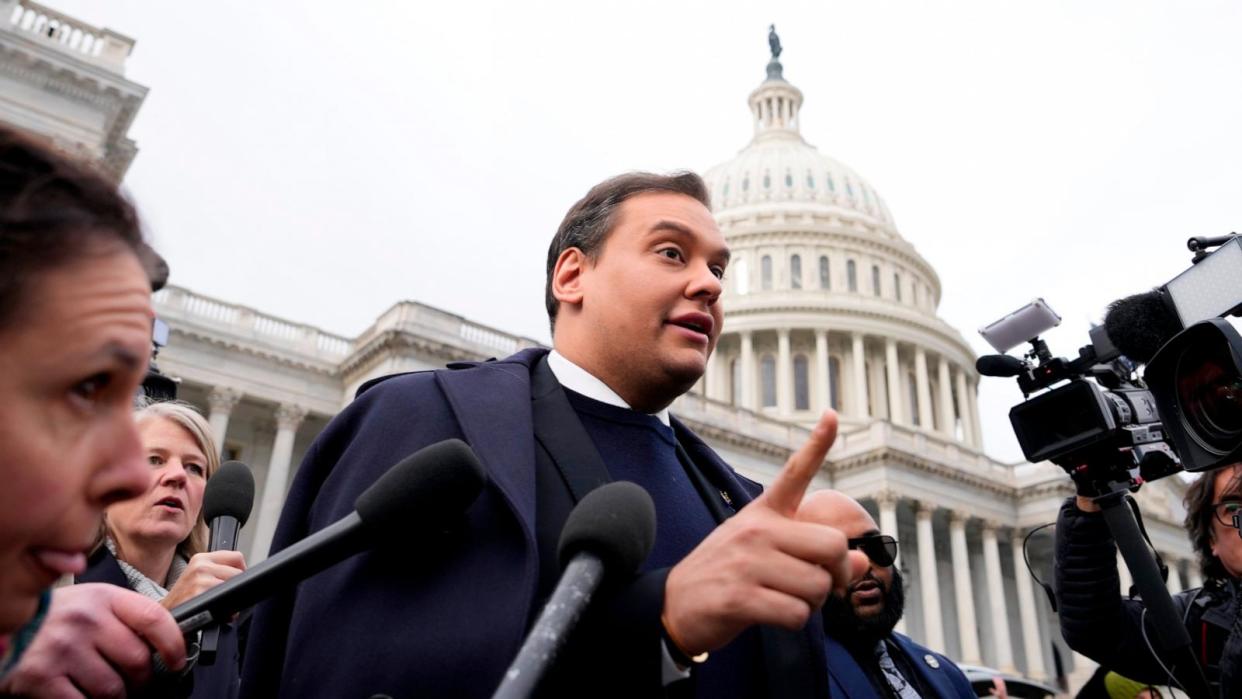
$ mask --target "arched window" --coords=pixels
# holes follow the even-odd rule
[[[730,369],[729,400],[730,404],[735,405],[739,404],[741,397],[741,368],[739,359],[732,359],[729,365]]]
[[[901,278],[899,273],[894,273],[893,278],[894,287],[895,291],[895,297],[898,302],[902,301]]]
[[[829,406],[835,410],[840,410],[840,363],[837,357],[834,356],[829,358],[828,366],[829,378]]]
[[[761,259],[761,290],[772,290],[772,260],[770,255],[764,255]]]
[[[790,271],[791,289],[802,289],[802,268],[800,255],[795,254],[790,257]]]
[[[819,259],[819,278],[820,288],[826,290],[830,288],[830,281],[829,260],[827,256],[821,256]]]
[[[911,423],[916,426],[921,426],[922,415],[920,415],[917,391],[917,384],[915,376],[912,372],[907,375],[908,383],[908,398],[910,409]]]
[[[794,357],[793,363],[795,410],[810,410],[809,389],[808,361],[805,355],[799,354]]]
[[[920,302],[919,286],[917,282],[912,284],[913,298],[913,302],[915,306],[919,306]]]
[[[877,297],[881,296],[881,273],[878,265],[873,265],[871,269],[872,284],[873,288],[873,294]]]
[[[847,276],[848,290],[851,292],[857,292],[858,289],[856,264],[854,260],[847,260]]]
[[[775,407],[777,403],[776,394],[776,375],[775,359],[771,354],[762,356],[761,363],[762,403],[762,407]]]

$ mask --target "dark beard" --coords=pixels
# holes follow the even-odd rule
[[[827,634],[850,645],[857,643],[873,645],[878,641],[888,637],[904,613],[904,583],[899,571],[895,566],[892,571],[892,582],[888,589],[883,589],[883,584],[869,571],[863,579],[877,582],[883,591],[883,607],[877,615],[860,619],[849,599],[854,589],[854,584],[847,590],[845,598],[830,594],[821,610]]]

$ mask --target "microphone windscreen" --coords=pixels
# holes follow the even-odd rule
[[[428,522],[459,515],[477,498],[487,481],[486,472],[471,448],[461,440],[450,439],[427,446],[402,460],[388,470],[355,500],[355,509],[368,530],[379,535],[408,532],[411,522]]]
[[[654,505],[650,496],[643,488],[631,482],[619,481],[604,485],[588,493],[569,514],[559,539],[558,554],[560,564],[563,568],[574,554],[584,551],[594,554],[604,561],[606,568],[614,573],[628,574],[634,572],[646,559],[654,544],[656,521]]]
[[[1023,361],[1008,355],[1000,354],[996,355],[984,355],[979,357],[976,362],[976,369],[982,375],[994,377],[1010,377],[1019,375],[1023,369]]]
[[[203,498],[203,518],[209,523],[218,516],[231,516],[238,520],[239,525],[245,525],[253,506],[255,487],[254,479],[251,471],[246,465],[238,461],[227,461],[221,465],[214,475],[206,483]]]
[[[1169,307],[1161,293],[1156,290],[1131,296],[1112,302],[1104,319],[1104,326],[1108,336],[1118,351],[1135,362],[1146,364],[1166,342],[1182,330],[1180,321]]]

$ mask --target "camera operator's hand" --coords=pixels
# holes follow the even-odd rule
[[[172,616],[156,602],[126,588],[102,583],[84,583],[54,590],[47,616],[17,665],[0,685],[0,693],[39,698],[125,697],[128,689],[144,684],[152,675],[152,648],[159,652],[166,665],[175,670],[186,664],[184,640]]]
[[[866,560],[862,553],[848,551],[846,537],[835,528],[794,519],[805,492],[835,438],[838,418],[829,410],[821,418],[806,444],[793,454],[765,492],[717,528],[669,572],[666,583],[663,621],[669,634],[688,656],[721,648],[752,624],[770,624],[792,629],[800,629],[833,588],[844,589],[855,575],[865,572]]]

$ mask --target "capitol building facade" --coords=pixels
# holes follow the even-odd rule
[[[885,201],[860,175],[803,140],[802,96],[773,58],[766,78],[748,97],[754,128],[750,142],[732,158],[705,171],[717,220],[734,255],[725,292],[725,328],[703,381],[670,408],[743,475],[768,483],[823,409],[833,407],[841,414],[841,433],[812,487],[840,488],[864,503],[885,531],[897,537],[908,590],[903,630],[915,639],[965,664],[989,666],[1049,682],[1064,676],[1075,688],[1094,666],[1065,647],[1045,593],[1034,584],[1026,564],[1044,581],[1052,577],[1050,529],[1031,531],[1054,520],[1061,501],[1074,491],[1060,468],[1047,463],[1001,463],[983,453],[973,353],[959,332],[937,316],[942,284],[935,270],[900,233]],[[364,381],[389,373],[434,369],[453,361],[501,357],[540,343],[414,301],[397,302],[357,337],[338,336],[301,321],[263,313],[261,300],[220,300],[174,285],[155,294],[156,313],[171,327],[170,341],[157,357],[160,370],[180,380],[179,397],[201,408],[222,438],[224,455],[251,465],[259,486],[256,509],[241,541],[250,563],[264,557],[291,478],[310,443]],[[59,37],[76,32],[102,37],[102,47],[119,34],[87,26],[28,0],[0,0],[0,79],[21,88],[0,90],[0,118],[97,157],[121,175],[136,147],[124,133],[146,90],[125,80],[123,54],[85,55]],[[1172,477],[1146,487],[1138,495],[1153,543],[1169,564],[1171,589],[1201,583],[1182,524],[1184,483]],[[33,120],[37,113],[79,115],[74,118]],[[47,88],[56,81],[73,83],[73,93]],[[109,118],[106,104],[129,113]]]

